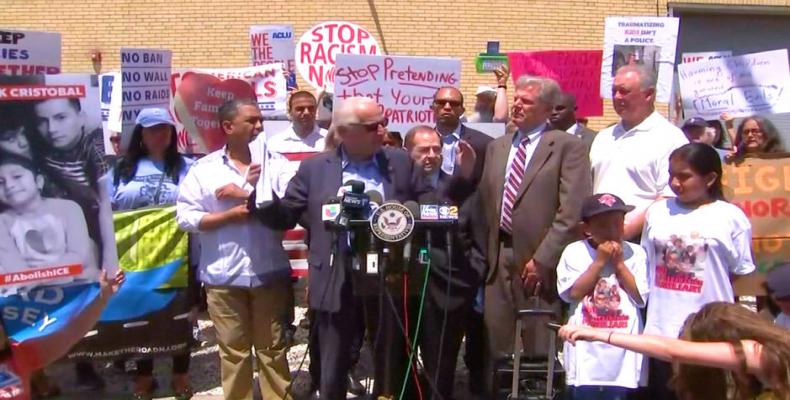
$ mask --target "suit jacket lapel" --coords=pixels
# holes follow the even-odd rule
[[[393,191],[393,184],[392,179],[393,169],[390,163],[389,158],[386,152],[382,150],[376,155],[378,167],[383,180],[382,184],[383,184],[384,191],[383,195],[385,199],[393,199],[395,194]]]
[[[342,176],[343,171],[341,151],[339,148],[334,156],[326,159],[328,172],[327,179],[327,186],[331,191],[328,197],[337,196],[338,189],[343,185]]]
[[[487,158],[486,162],[491,162],[493,166],[492,170],[494,175],[493,180],[493,188],[496,201],[496,209],[500,210],[502,206],[502,198],[507,171],[507,163],[513,139],[514,134],[507,134],[503,140],[491,144],[497,146],[492,155],[493,160],[489,161]]]
[[[553,150],[554,139],[546,136],[547,132],[544,132],[541,136],[538,145],[529,162],[525,171],[524,177],[522,181],[517,195],[515,201],[516,204],[526,191],[529,186],[534,179],[541,168],[550,156]]]

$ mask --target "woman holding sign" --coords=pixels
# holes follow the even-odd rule
[[[739,163],[748,154],[752,155],[770,153],[780,153],[785,151],[784,147],[777,129],[769,119],[758,116],[753,116],[744,119],[738,127],[735,138],[734,143],[735,152],[729,155],[726,160],[731,163]]]
[[[117,167],[109,172],[111,186],[108,190],[113,210],[117,211],[138,209],[146,207],[175,204],[179,183],[183,180],[192,162],[178,153],[175,123],[166,109],[150,108],[141,111],[137,118],[127,153],[118,163]],[[173,355],[173,388],[176,399],[182,400],[191,398],[188,376],[190,361],[190,354],[188,348],[185,353]],[[137,374],[134,390],[134,399],[151,399],[156,386],[153,376],[153,358],[142,358],[137,361]],[[189,343],[191,336],[191,330],[173,329],[168,334],[184,335],[184,342]]]

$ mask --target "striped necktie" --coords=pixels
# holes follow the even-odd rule
[[[512,214],[515,200],[525,174],[526,164],[527,145],[529,144],[529,138],[525,137],[519,144],[517,151],[513,159],[510,170],[505,183],[503,194],[503,203],[500,226],[502,230],[508,233],[512,233]]]

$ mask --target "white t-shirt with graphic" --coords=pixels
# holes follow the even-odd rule
[[[734,295],[730,276],[748,274],[755,270],[751,252],[751,224],[742,211],[736,206],[723,201],[716,201],[694,209],[685,208],[674,199],[666,199],[656,203],[648,209],[642,235],[642,246],[648,254],[650,292],[645,333],[667,337],[677,338],[688,315],[702,308],[705,304],[718,301],[734,302]]]
[[[615,274],[614,266],[609,263],[602,270],[594,290],[580,302],[570,299],[570,289],[595,259],[597,252],[585,239],[568,245],[563,252],[557,268],[557,286],[560,297],[570,304],[568,323],[630,334],[639,334],[642,328],[642,321],[638,309],[645,306],[634,301],[620,285]],[[564,345],[564,362],[567,384],[573,386],[593,385],[598,386],[613,386],[635,388],[643,381],[642,368],[643,358],[641,354],[609,345],[605,343],[577,341],[575,347],[566,341]],[[648,292],[646,253],[642,248],[632,243],[623,242],[624,263],[634,277],[639,292],[644,303]]]

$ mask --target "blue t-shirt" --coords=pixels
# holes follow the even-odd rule
[[[109,177],[107,181],[109,186],[108,191],[114,211],[137,209],[156,205],[175,204],[178,192],[178,185],[174,183],[170,176],[163,177],[165,166],[163,161],[153,161],[145,157],[139,160],[134,177],[126,183],[122,177],[116,187],[114,183],[114,168],[108,172]],[[182,182],[193,160],[182,156],[185,164],[179,174],[178,183]],[[157,204],[153,201],[160,185],[162,181]]]

